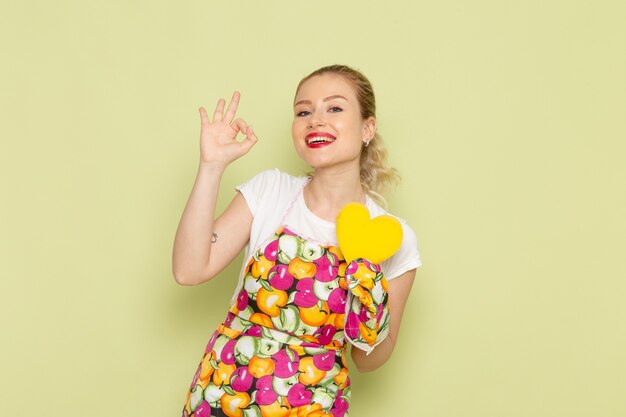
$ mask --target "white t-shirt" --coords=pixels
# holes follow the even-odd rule
[[[302,196],[302,189],[310,178],[306,176],[296,177],[275,169],[261,172],[246,182],[235,187],[244,197],[253,216],[250,239],[245,249],[242,271],[248,261],[256,251],[268,243],[280,226],[285,226],[302,237],[323,246],[338,246],[335,229],[335,223],[320,218],[310,211],[306,205]],[[392,257],[381,263],[381,267],[386,279],[391,280],[412,269],[418,268],[421,264],[416,237],[413,231],[404,220],[392,215],[402,224],[403,234],[401,247]],[[384,214],[390,214],[377,204],[367,195],[366,204],[372,218]],[[235,297],[243,280],[240,273],[238,289],[235,293]]]

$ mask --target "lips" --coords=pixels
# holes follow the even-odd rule
[[[312,132],[306,136],[305,140],[308,147],[313,148],[317,148],[329,145],[337,139],[334,135],[324,132]]]

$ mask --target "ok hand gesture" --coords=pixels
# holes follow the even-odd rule
[[[201,118],[200,151],[201,155],[200,163],[224,168],[233,161],[247,153],[258,140],[251,127],[242,119],[238,118],[233,121],[238,106],[240,95],[236,90],[224,114],[225,99],[220,98],[215,109],[212,122],[209,119],[206,110],[201,106],[199,110]],[[236,140],[236,136],[240,132],[247,137],[241,142]]]

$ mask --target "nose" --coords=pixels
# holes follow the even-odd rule
[[[312,128],[320,126],[323,126],[325,123],[323,118],[319,111],[320,110],[316,110],[311,113],[311,114],[308,121],[308,127]]]

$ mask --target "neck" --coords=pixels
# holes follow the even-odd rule
[[[304,199],[309,210],[321,218],[334,222],[341,209],[349,202],[356,202],[365,204],[366,198],[366,194],[361,184],[358,166],[342,169],[336,169],[331,171],[318,169],[304,189]]]

